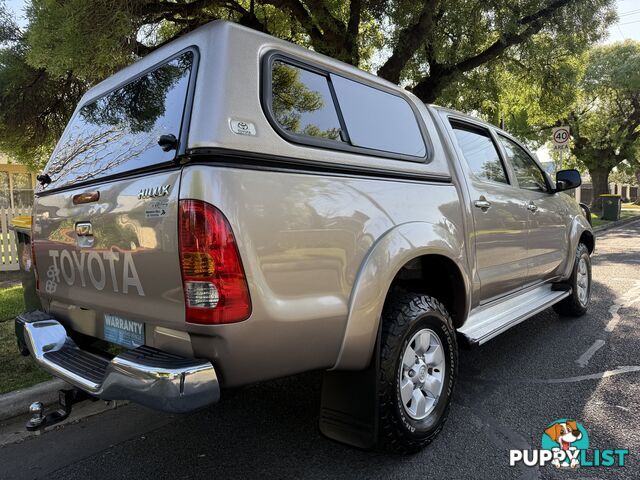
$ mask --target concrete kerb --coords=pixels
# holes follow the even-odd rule
[[[46,406],[57,403],[58,399],[58,390],[70,387],[67,383],[59,379],[53,379],[24,389],[20,389],[15,391],[0,395],[0,421],[12,418],[21,415],[27,414],[30,404],[37,401],[41,402]]]

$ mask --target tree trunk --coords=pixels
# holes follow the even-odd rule
[[[637,197],[634,203],[637,205],[640,205],[640,166],[637,171],[636,169],[635,175],[637,180]]]
[[[444,72],[434,68],[430,74],[424,78],[416,85],[412,88],[412,92],[423,102],[428,104],[430,103],[434,103],[448,83],[453,80],[454,75],[448,72]]]
[[[612,169],[600,167],[593,169],[589,169],[589,173],[591,177],[593,189],[593,196],[591,206],[592,211],[600,213],[602,210],[602,200],[599,195],[608,194],[609,192],[608,178],[611,170]]]

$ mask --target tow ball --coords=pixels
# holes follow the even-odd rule
[[[48,427],[59,423],[66,419],[71,413],[73,405],[87,399],[96,400],[96,398],[81,390],[77,389],[63,389],[58,391],[58,409],[45,415],[44,412],[44,407],[42,402],[35,402],[30,405],[29,409],[31,417],[25,426],[28,431],[41,431]]]

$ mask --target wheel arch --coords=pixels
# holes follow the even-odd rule
[[[397,289],[415,293],[430,295],[438,299],[445,307],[451,316],[455,328],[462,326],[466,317],[467,302],[465,285],[462,273],[455,262],[450,257],[440,254],[428,253],[414,258],[401,267],[392,281],[387,293],[387,297]]]
[[[595,239],[594,235],[591,231],[587,230],[583,231],[579,239],[578,243],[582,243],[586,245],[589,251],[589,255],[593,253],[595,249]]]
[[[573,269],[575,258],[575,253],[579,243],[585,243],[591,255],[595,250],[596,239],[591,226],[583,215],[577,215],[572,222],[569,231],[569,250],[567,253],[567,258],[561,271],[562,272],[561,277],[563,281],[569,278]]]
[[[419,289],[418,293],[429,293],[435,296],[438,291],[446,298],[441,300],[454,316],[454,326],[459,327],[467,317],[469,302],[470,283],[464,267],[466,263],[465,245],[461,231],[451,224],[433,224],[422,222],[412,222],[397,226],[385,234],[375,243],[361,266],[351,293],[347,321],[339,354],[333,370],[356,370],[366,368],[370,362],[379,328],[382,309],[389,293],[396,288],[410,285]],[[448,282],[421,282],[425,276],[443,268]],[[448,293],[447,286],[451,289]]]

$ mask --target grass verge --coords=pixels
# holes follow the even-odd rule
[[[621,212],[620,219],[621,220],[640,215],[640,209],[629,209],[623,208]],[[597,227],[603,225],[609,224],[612,222],[608,220],[601,219],[599,215],[595,213],[592,213],[592,223],[593,227]]]
[[[0,290],[0,395],[14,390],[31,386],[51,378],[46,372],[36,365],[30,357],[23,357],[18,351],[16,344],[14,325],[14,318],[24,310],[23,291],[21,285]]]
[[[24,311],[23,289],[19,284],[8,288],[0,289],[0,322],[3,322],[7,320],[12,320],[20,313]]]

